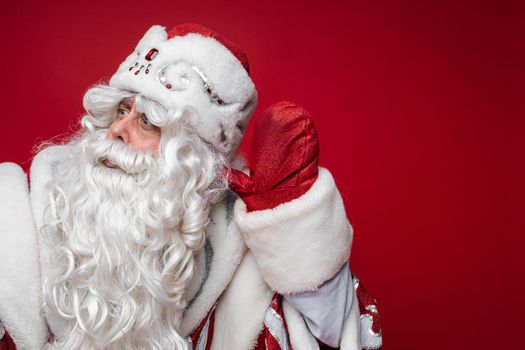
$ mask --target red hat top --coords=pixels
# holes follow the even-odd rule
[[[246,53],[236,44],[226,39],[217,33],[210,29],[200,24],[194,23],[184,23],[186,24],[181,24],[174,27],[168,31],[168,39],[179,36],[184,36],[191,33],[198,34],[202,36],[212,38],[216,40],[230,51],[240,62],[246,71],[249,73],[249,62]]]

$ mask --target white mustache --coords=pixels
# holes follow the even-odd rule
[[[107,162],[105,165],[105,161],[109,161],[111,166],[112,164],[129,175],[136,175],[152,169],[155,163],[155,159],[151,153],[139,152],[134,151],[120,141],[111,140],[103,138],[101,139],[93,140],[87,144],[86,150],[94,166],[101,165],[107,167]]]

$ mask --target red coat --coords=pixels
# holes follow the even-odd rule
[[[180,329],[181,335],[189,337],[204,321],[214,307],[214,324],[210,349],[246,350],[261,340],[266,313],[276,293],[289,294],[314,289],[333,276],[348,261],[353,232],[346,216],[343,204],[332,177],[327,170],[320,168],[318,178],[310,190],[302,197],[272,209],[247,213],[243,201],[230,197],[214,207],[210,214],[211,222],[207,229],[207,248],[212,254],[203,251],[197,258],[199,268],[190,286],[190,295],[193,300],[185,312]],[[52,180],[53,168],[68,152],[65,146],[55,146],[44,150],[35,157],[31,170],[31,191],[30,196],[25,175],[19,167],[11,164],[0,164],[0,199],[9,198],[0,203],[0,255],[4,258],[0,268],[0,279],[11,283],[0,287],[0,319],[19,349],[41,349],[47,341],[48,327],[57,338],[63,337],[63,324],[60,318],[48,315],[44,318],[41,312],[41,275],[46,274],[48,262],[43,259],[51,248],[46,246],[44,240],[39,241],[37,233],[42,225],[44,209],[48,205],[49,196],[45,184]],[[293,349],[318,349],[317,341],[311,334],[300,313],[284,301],[278,306],[288,333],[286,335]],[[361,349],[361,332],[359,306],[354,297],[350,302],[352,306],[344,327],[340,349]],[[11,343],[5,338],[4,347]]]

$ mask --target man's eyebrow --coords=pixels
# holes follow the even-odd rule
[[[131,108],[132,106],[132,99],[130,98],[126,98],[121,101],[120,100],[119,107],[124,107]]]

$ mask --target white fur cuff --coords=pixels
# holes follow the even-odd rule
[[[272,289],[282,294],[290,294],[313,290],[336,274],[349,257],[353,233],[352,228],[347,218],[342,200],[331,175],[325,168],[319,168],[319,176],[311,188],[302,196],[294,200],[280,205],[275,208],[247,213],[245,203],[239,199],[235,205],[235,219],[245,239],[246,244],[253,253],[265,279]]]

